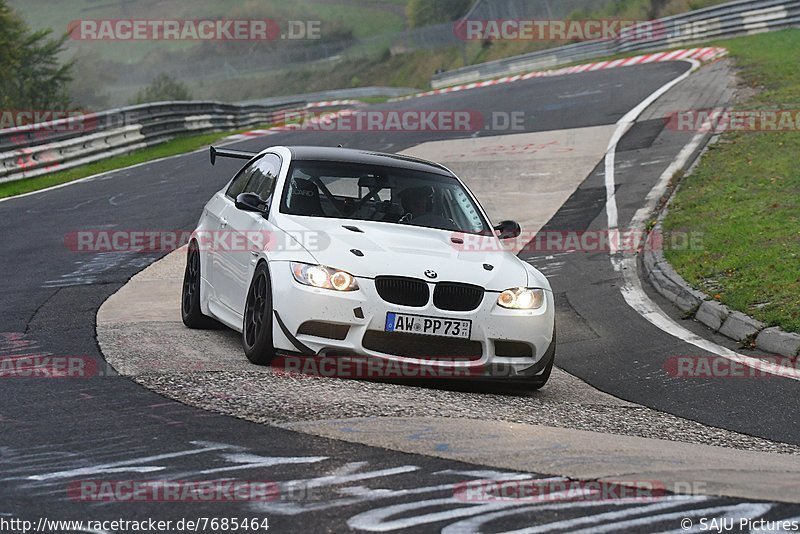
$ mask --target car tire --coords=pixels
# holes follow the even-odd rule
[[[275,357],[275,352],[272,333],[273,317],[272,295],[269,269],[266,264],[262,262],[256,268],[247,294],[242,331],[242,341],[245,354],[251,363],[259,365],[268,365]]]
[[[192,329],[212,329],[220,327],[218,322],[202,313],[200,303],[201,268],[199,251],[195,242],[192,242],[188,248],[186,265],[182,287],[181,306],[181,312],[182,320],[185,326]]]
[[[546,359],[547,363],[541,374],[535,376],[525,381],[525,389],[529,391],[535,391],[540,389],[546,385],[551,375],[554,363],[556,348],[556,333],[554,328],[553,337],[550,346],[544,357]]]

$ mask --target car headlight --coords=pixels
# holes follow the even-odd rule
[[[341,291],[354,291],[359,288],[355,277],[347,272],[319,265],[314,265],[291,262],[291,269],[295,280],[301,284],[313,287]]]
[[[535,288],[512,288],[504,291],[498,296],[497,304],[501,307],[509,309],[531,310],[541,308],[545,301],[544,289]]]

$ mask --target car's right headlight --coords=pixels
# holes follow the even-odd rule
[[[497,302],[499,306],[507,309],[530,310],[538,309],[542,307],[545,301],[544,289],[535,288],[513,288],[503,291],[499,296]]]
[[[301,284],[313,287],[341,291],[354,291],[360,289],[354,276],[347,272],[319,265],[291,262],[291,269],[294,279]]]

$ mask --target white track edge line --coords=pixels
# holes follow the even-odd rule
[[[706,351],[756,370],[794,380],[800,381],[800,370],[779,365],[766,360],[743,355],[703,338],[680,325],[665,313],[645,292],[638,274],[636,256],[629,255],[620,257],[619,251],[615,250],[615,240],[611,239],[612,247],[610,259],[615,271],[622,271],[624,283],[620,290],[627,304],[649,322],[666,333]],[[611,139],[606,156],[605,174],[607,218],[609,233],[618,229],[618,213],[615,192],[615,156],[618,143],[634,122],[651,104],[676,85],[686,79],[702,65],[699,61],[691,59],[692,68],[682,75],[661,87],[617,122],[617,129]],[[673,162],[660,177],[646,198],[646,204],[635,213],[630,225],[631,230],[643,230],[645,221],[666,189],[668,183],[676,171],[684,167],[693,153],[700,147],[705,134],[697,134],[681,151]]]

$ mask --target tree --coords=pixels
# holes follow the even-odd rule
[[[473,1],[474,0],[409,0],[406,9],[406,13],[411,27],[418,27],[443,23],[455,20],[466,13]]]
[[[4,0],[0,0],[0,70],[4,73],[0,80],[0,105],[5,109],[65,110],[70,108],[70,100],[66,88],[67,83],[71,80],[71,63],[62,64],[59,60],[59,56],[63,51],[67,35],[55,39],[49,38],[53,30],[47,29],[33,31],[14,13]]]
[[[70,97],[83,109],[103,110],[111,107],[110,96],[104,89],[119,78],[121,64],[104,58],[96,47],[85,47],[78,50],[73,59],[73,80],[69,85]]]
[[[131,101],[132,104],[142,104],[150,102],[169,101],[192,100],[191,92],[185,84],[164,73],[156,76],[147,87],[139,91]]]
[[[650,0],[650,6],[647,12],[647,18],[651,20],[658,18],[668,3],[668,0]]]

